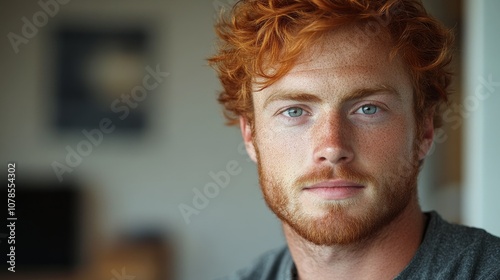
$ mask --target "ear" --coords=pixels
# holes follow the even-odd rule
[[[240,127],[245,145],[246,150],[250,158],[255,162],[257,162],[255,148],[253,142],[253,138],[251,125],[248,122],[244,117],[240,117]]]
[[[424,159],[431,148],[433,143],[434,135],[434,122],[433,118],[434,114],[434,110],[431,110],[431,113],[427,114],[427,115],[424,120],[424,124],[422,128],[422,132],[419,150],[419,160],[423,160]]]

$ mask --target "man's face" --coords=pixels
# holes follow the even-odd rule
[[[304,238],[318,245],[348,244],[370,237],[400,214],[410,202],[416,202],[416,181],[418,173],[418,161],[424,157],[432,141],[433,132],[431,118],[426,118],[421,139],[417,139],[416,126],[413,111],[413,90],[410,78],[401,59],[397,56],[390,61],[389,56],[391,46],[387,36],[367,38],[367,45],[355,46],[350,39],[357,30],[353,28],[346,28],[328,34],[316,45],[311,46],[291,71],[277,82],[261,91],[255,90],[253,94],[255,117],[252,128],[245,119],[241,119],[242,130],[249,154],[257,161],[261,186],[267,204],[278,217]]]

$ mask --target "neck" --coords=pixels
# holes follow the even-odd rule
[[[287,225],[283,224],[285,236],[301,280],[314,279],[393,279],[407,266],[415,254],[422,240],[424,234],[426,219],[419,206],[417,200],[407,206],[400,215],[373,237],[357,243],[345,245],[323,246],[316,245],[304,239]]]

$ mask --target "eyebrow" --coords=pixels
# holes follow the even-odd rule
[[[265,109],[270,103],[277,101],[290,101],[305,102],[318,103],[322,101],[322,99],[318,96],[300,91],[284,91],[281,90],[273,92],[265,101],[264,106]]]
[[[277,90],[270,95],[264,102],[264,109],[271,103],[277,101],[293,101],[302,102],[321,103],[323,99],[313,94],[308,93],[301,91],[297,91]],[[341,103],[343,103],[354,100],[377,94],[387,94],[392,95],[398,98],[398,100],[401,100],[401,95],[393,87],[386,85],[382,85],[374,87],[358,89],[351,92],[341,98]]]
[[[343,97],[341,101],[344,102],[363,98],[369,96],[379,94],[385,94],[390,95],[396,97],[399,101],[402,98],[400,93],[395,89],[391,86],[387,85],[380,85],[375,87],[369,88],[364,88],[356,90],[350,93]]]

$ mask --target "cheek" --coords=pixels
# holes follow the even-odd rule
[[[278,132],[270,130],[262,130],[257,132],[257,143],[260,156],[260,161],[266,172],[272,172],[275,177],[278,173],[285,177],[293,178],[293,174],[295,176],[302,174],[303,170],[298,170],[304,167],[306,163],[308,148],[310,141],[306,136],[306,133],[292,132]]]
[[[406,122],[403,121],[397,122],[393,125],[381,128],[380,127],[369,131],[368,133],[365,131],[358,133],[358,146],[355,153],[362,163],[369,163],[383,169],[384,167],[397,165],[412,158],[414,138],[414,131],[408,126]]]

